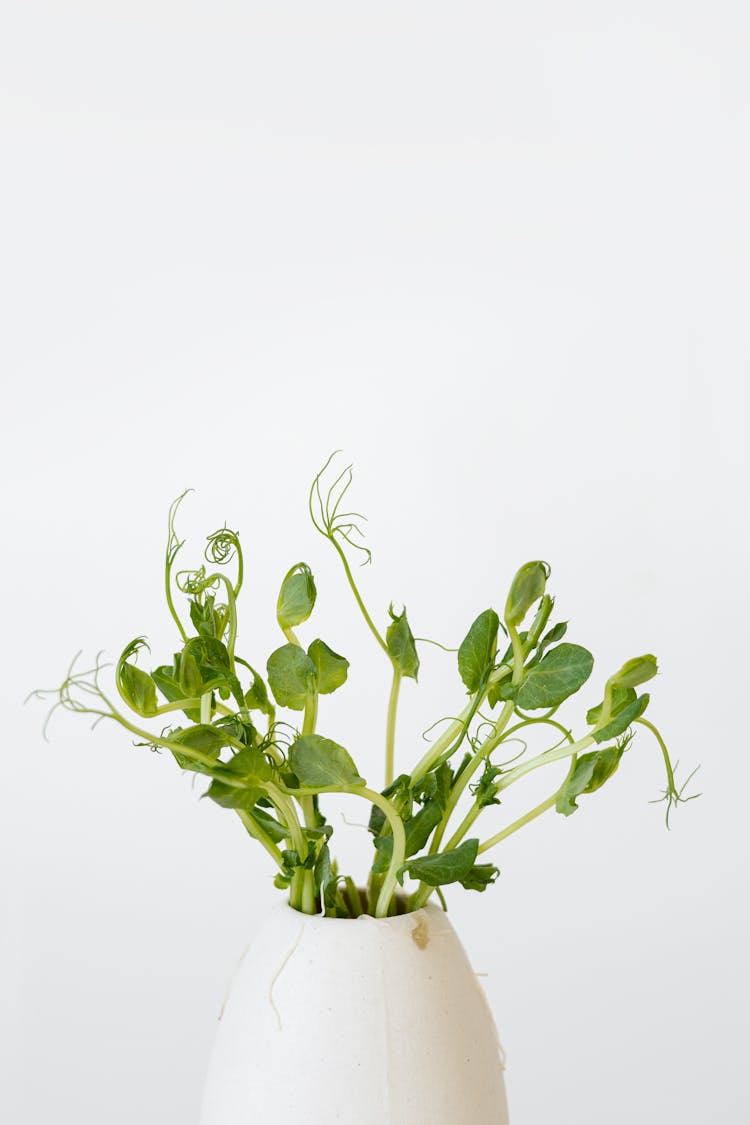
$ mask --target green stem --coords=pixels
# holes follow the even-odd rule
[[[396,889],[398,872],[405,862],[405,853],[406,841],[404,825],[389,800],[379,793],[364,786],[327,786],[325,787],[305,787],[284,789],[286,794],[297,797],[335,792],[348,794],[361,797],[381,809],[389,822],[393,836],[393,850],[390,864],[378,897],[374,917],[381,918],[387,917],[390,901]]]
[[[237,809],[236,812],[246,829],[248,833],[262,845],[280,869],[283,869],[283,863],[280,851],[276,845],[268,835],[253,818],[250,813],[245,810]]]
[[[210,724],[211,720],[212,704],[212,692],[208,691],[202,695],[200,701],[200,720],[201,724],[206,725]]]
[[[402,675],[395,662],[393,668],[393,676],[387,714],[386,735],[385,782],[386,787],[390,785],[394,778],[395,746],[395,735],[398,701]]]
[[[504,706],[491,734],[484,741],[477,752],[464,769],[453,788],[447,803],[446,808],[440,823],[436,829],[430,849],[430,854],[434,854],[439,850],[442,839],[451,817],[460,799],[473,776],[484,760],[501,740],[501,736],[513,713],[514,705],[512,701],[507,701]]]
[[[473,702],[467,705],[457,718],[451,721],[441,736],[433,743],[413,770],[409,782],[414,785],[432,769],[433,765],[447,749],[465,727],[466,721],[473,712],[474,706]]]
[[[552,762],[562,760],[568,757],[572,757],[595,742],[594,735],[590,734],[572,743],[546,752],[518,765],[511,770],[498,782],[496,792],[503,791],[522,777],[535,770]]]
[[[476,801],[458,828],[446,845],[446,850],[451,850],[458,845],[478,818],[482,809]],[[553,726],[562,732],[570,744],[575,743],[573,737],[569,731],[558,722],[545,718],[529,718],[506,730],[501,741],[506,741],[518,730],[527,725],[542,724]],[[575,762],[575,754],[573,757]]]
[[[668,782],[669,791],[676,792],[676,786],[673,768],[668,750],[665,742],[657,728],[648,720],[640,716],[636,722],[650,730],[654,736],[661,750],[663,756]]]
[[[312,870],[306,870],[303,875],[302,888],[302,912],[311,915],[317,914],[315,895],[314,878],[314,874]]]
[[[548,810],[555,806],[559,790],[529,812],[512,823],[481,844],[478,849],[478,855],[483,853],[534,820]]]
[[[289,837],[293,847],[297,852],[301,860],[305,860],[306,852],[305,840],[293,801],[288,798],[294,791],[280,789],[274,784],[267,782],[265,788],[269,798],[279,812],[289,831]]]
[[[391,656],[387,644],[375,625],[364,603],[352,574],[348,560],[341,546],[333,535],[328,535],[341,560],[348,582],[359,608],[368,627],[379,645],[391,660]]]

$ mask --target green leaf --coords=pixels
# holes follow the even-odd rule
[[[194,657],[199,667],[208,670],[212,676],[221,673],[230,673],[231,665],[229,654],[225,644],[216,637],[201,636],[190,639],[183,648],[183,657],[188,654]]]
[[[537,645],[540,637],[548,621],[554,606],[554,599],[549,595],[545,593],[540,602],[536,613],[528,632],[530,649]]]
[[[657,658],[651,654],[634,658],[626,662],[617,673],[611,677],[609,684],[623,688],[634,688],[646,682],[656,676],[658,671]]]
[[[458,649],[458,667],[461,678],[470,694],[477,692],[493,667],[499,627],[499,619],[495,610],[489,609],[480,614],[473,623]]]
[[[320,899],[324,901],[327,889],[334,878],[334,873],[329,848],[327,844],[323,844],[317,857],[314,868],[314,884],[316,892]]]
[[[349,662],[346,658],[336,653],[320,639],[315,639],[308,648],[308,655],[314,666],[317,679],[317,689],[320,694],[330,694],[345,683],[348,674]]]
[[[181,691],[185,697],[193,697],[200,696],[203,691],[203,680],[198,662],[193,653],[184,651],[176,656],[176,667]]]
[[[496,793],[496,781],[503,771],[501,767],[493,765],[490,760],[486,758],[482,776],[477,784],[470,788],[480,809],[501,803]]]
[[[490,707],[494,708],[498,701],[504,700],[512,697],[516,689],[516,685],[512,685],[510,669],[503,669],[503,674],[501,678],[490,682],[487,698]]]
[[[161,693],[168,702],[174,702],[188,697],[178,681],[173,667],[164,665],[152,670],[151,677]],[[194,722],[200,722],[200,708],[196,707],[183,711],[187,718]]]
[[[505,620],[508,625],[516,626],[522,622],[531,606],[543,596],[550,569],[546,562],[538,560],[524,564],[518,571],[513,579],[506,603],[505,612]]]
[[[317,594],[314,579],[309,566],[305,563],[298,563],[289,570],[282,583],[277,603],[277,619],[282,630],[304,623],[310,616],[314,607]]]
[[[443,761],[440,765],[429,772],[415,784],[413,791],[415,799],[425,802],[436,799],[444,812],[446,808],[450,797],[453,781],[453,774],[447,761]]]
[[[192,727],[173,732],[170,737],[172,741],[177,741],[179,744],[207,755],[218,758],[221,749],[228,744],[227,737],[228,732],[209,724],[199,724]]]
[[[136,638],[126,646],[118,661],[116,671],[116,680],[119,693],[128,706],[138,714],[144,717],[151,717],[155,715],[158,707],[155,682],[150,675],[128,662],[129,658],[135,656],[143,648],[149,649],[144,638]]]
[[[248,746],[236,752],[233,756],[223,767],[226,771],[250,781],[255,780],[260,784],[272,780],[273,770],[265,754],[257,747]]]
[[[613,775],[627,746],[627,741],[622,744],[585,754],[578,758],[572,774],[558,795],[556,803],[556,811],[568,817],[578,808],[576,800],[580,795],[595,792]]]
[[[440,804],[436,801],[429,801],[412,817],[405,822],[405,833],[406,839],[405,856],[410,857],[423,849],[433,831],[437,826],[442,818],[442,810]],[[380,874],[387,870],[393,853],[393,838],[392,834],[375,837],[374,845],[378,852],[378,856],[373,866],[373,873]]]
[[[290,765],[301,787],[320,788],[332,786],[359,786],[365,784],[348,752],[340,744],[316,734],[300,736],[293,744],[289,752]]]
[[[500,873],[498,868],[494,864],[484,864],[474,865],[464,879],[460,880],[461,884],[465,889],[480,892],[484,892],[490,885],[494,883]]]
[[[541,656],[548,647],[563,639],[567,631],[568,622],[558,622],[544,635],[538,645],[537,652]]]
[[[281,842],[289,836],[289,830],[282,825],[273,817],[257,806],[251,810],[251,816],[269,837],[277,844]]]
[[[204,594],[202,602],[196,599],[190,601],[190,618],[197,632],[201,636],[220,639],[224,631],[228,618],[228,610],[226,606],[216,606],[214,594]]]
[[[400,868],[398,875],[401,885],[406,872],[415,880],[419,880],[433,887],[459,882],[468,877],[476,859],[480,842],[476,839],[470,839],[465,841],[456,848],[445,852],[412,860]]]
[[[613,717],[620,713],[626,706],[636,699],[636,691],[632,688],[626,688],[615,685],[611,688],[610,703],[610,715]],[[594,707],[589,709],[586,714],[586,720],[589,725],[594,725],[598,722],[602,715],[604,707],[604,701]]]
[[[625,707],[603,727],[599,730],[591,732],[596,743],[601,743],[623,733],[645,710],[648,705],[650,698],[649,693],[644,693]]]
[[[273,706],[270,702],[265,682],[256,670],[249,665],[245,664],[253,677],[251,686],[244,696],[245,707],[249,710],[258,710],[273,720],[275,712]]]
[[[395,665],[403,676],[417,680],[419,668],[419,659],[414,638],[408,622],[405,608],[400,615],[395,614],[392,603],[389,609],[391,621],[386,630],[386,642],[389,653]]]
[[[297,645],[289,643],[274,651],[268,659],[267,664],[268,681],[272,692],[278,704],[294,710],[304,710],[307,694],[315,687],[315,666],[305,651]]]
[[[259,787],[238,787],[230,786],[218,780],[213,780],[210,785],[205,795],[224,808],[233,809],[242,809],[252,812],[257,802],[258,798],[264,791]]]
[[[594,662],[592,654],[583,647],[565,642],[548,652],[539,663],[531,668],[515,694],[516,705],[525,711],[556,706],[580,689],[590,676]]]
[[[396,777],[393,782],[382,791],[382,795],[388,798],[398,816],[405,822],[411,815],[413,800],[410,774],[401,774]],[[379,835],[383,829],[386,821],[385,813],[378,805],[372,805],[368,825],[369,831],[375,835]]]

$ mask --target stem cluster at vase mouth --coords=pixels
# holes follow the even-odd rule
[[[664,762],[667,823],[673,806],[687,800],[660,732],[644,715],[651,697],[640,689],[658,673],[652,654],[630,659],[606,680],[601,701],[587,710],[584,731],[577,736],[555,716],[560,706],[588,682],[595,661],[588,649],[568,641],[566,622],[551,623],[554,600],[547,591],[549,568],[542,560],[524,563],[512,581],[501,616],[491,607],[478,614],[456,651],[458,672],[469,700],[458,716],[439,720],[442,730],[409,773],[395,773],[397,714],[404,679],[418,679],[422,639],[415,639],[405,610],[390,609],[383,629],[370,614],[353,574],[351,558],[372,559],[361,534],[362,515],[345,510],[353,469],[332,473],[333,455],[312,482],[308,508],[315,528],[333,545],[363,620],[391,667],[386,719],[384,789],[369,787],[348,750],[318,730],[320,698],[338,691],[347,681],[349,662],[319,637],[304,646],[296,631],[312,617],[318,595],[310,566],[298,562],[283,576],[275,612],[284,642],[267,657],[264,675],[236,651],[238,631],[237,605],[245,574],[239,534],[225,527],[208,536],[202,563],[196,569],[175,569],[184,542],[177,537],[176,517],[186,492],[169,509],[164,575],[166,601],[182,644],[171,661],[146,671],[138,662],[150,649],[142,636],[128,643],[112,671],[118,702],[102,684],[105,663],[80,671],[75,660],[60,688],[32,693],[53,699],[53,706],[113,721],[136,737],[136,744],[169,751],[180,768],[207,777],[206,796],[234,813],[275,864],[277,886],[288,890],[290,904],[300,911],[342,917],[396,914],[398,889],[409,879],[408,910],[420,909],[445,884],[483,892],[498,877],[498,868],[483,858],[494,847],[550,809],[569,817],[581,797],[596,792],[614,775],[639,725],[654,735]],[[333,828],[323,812],[324,796],[335,792],[367,801],[374,851],[366,889],[341,872],[332,852]],[[484,838],[477,823],[502,802],[505,791],[531,773],[559,761],[568,767],[545,800]],[[552,745],[531,756],[521,734],[546,733]],[[522,753],[508,757],[509,748],[521,741]],[[186,599],[178,610],[175,593]]]

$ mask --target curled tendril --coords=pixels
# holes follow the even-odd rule
[[[206,575],[206,567],[202,566],[196,569],[179,571],[175,577],[175,583],[180,591],[191,596],[197,596],[209,589],[215,589],[219,584],[219,578],[215,575]]]
[[[519,752],[511,757],[504,760],[496,766],[500,771],[504,771],[511,765],[524,756],[528,749],[528,745],[526,741],[520,738],[511,738],[502,744],[506,745],[512,742],[518,744],[522,747]]]
[[[287,752],[298,736],[299,732],[293,725],[284,721],[279,721],[274,723],[272,728],[263,740],[263,747],[273,747],[286,758]]]
[[[240,550],[239,539],[239,534],[226,526],[208,535],[204,556],[208,562],[224,565],[231,561]]]
[[[54,699],[44,722],[42,731],[45,741],[49,741],[47,733],[52,717],[59,708],[75,713],[89,713],[97,716],[94,725],[111,713],[108,702],[99,684],[99,677],[103,669],[111,667],[111,662],[102,661],[103,652],[98,653],[93,668],[77,671],[75,667],[81,655],[80,649],[72,659],[65,678],[60,686],[52,689],[37,689],[29,694],[27,700],[33,698],[43,700]],[[84,696],[94,697],[107,706],[107,712],[97,711],[87,704],[86,700],[75,697],[75,691]]]
[[[353,481],[353,465],[346,466],[329,487],[323,496],[322,479],[335,457],[342,451],[336,450],[328,459],[323,467],[314,478],[309,495],[308,506],[313,525],[324,536],[340,547],[340,540],[364,555],[363,565],[372,561],[372,553],[360,540],[365,538],[360,524],[360,520],[366,522],[366,517],[357,511],[340,511],[343,501]]]
[[[430,735],[435,728],[444,723],[462,723],[462,720],[460,716],[443,716],[422,731],[421,737],[425,742],[431,742]]]
[[[472,734],[467,734],[467,738],[474,751],[477,752],[485,739],[494,731],[495,727],[494,722],[484,718],[478,725]],[[486,736],[481,732],[486,731]]]

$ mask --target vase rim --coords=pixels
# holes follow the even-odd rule
[[[431,919],[442,918],[448,919],[448,913],[433,903],[429,903],[417,910],[389,916],[385,918],[377,918],[368,914],[363,914],[356,918],[342,918],[328,917],[321,913],[307,914],[297,910],[290,905],[287,899],[275,906],[276,912],[294,916],[301,924],[308,926],[325,925],[327,929],[335,924],[342,925],[350,925],[357,923],[392,930],[414,926],[415,922],[419,924],[420,917],[426,916]]]

